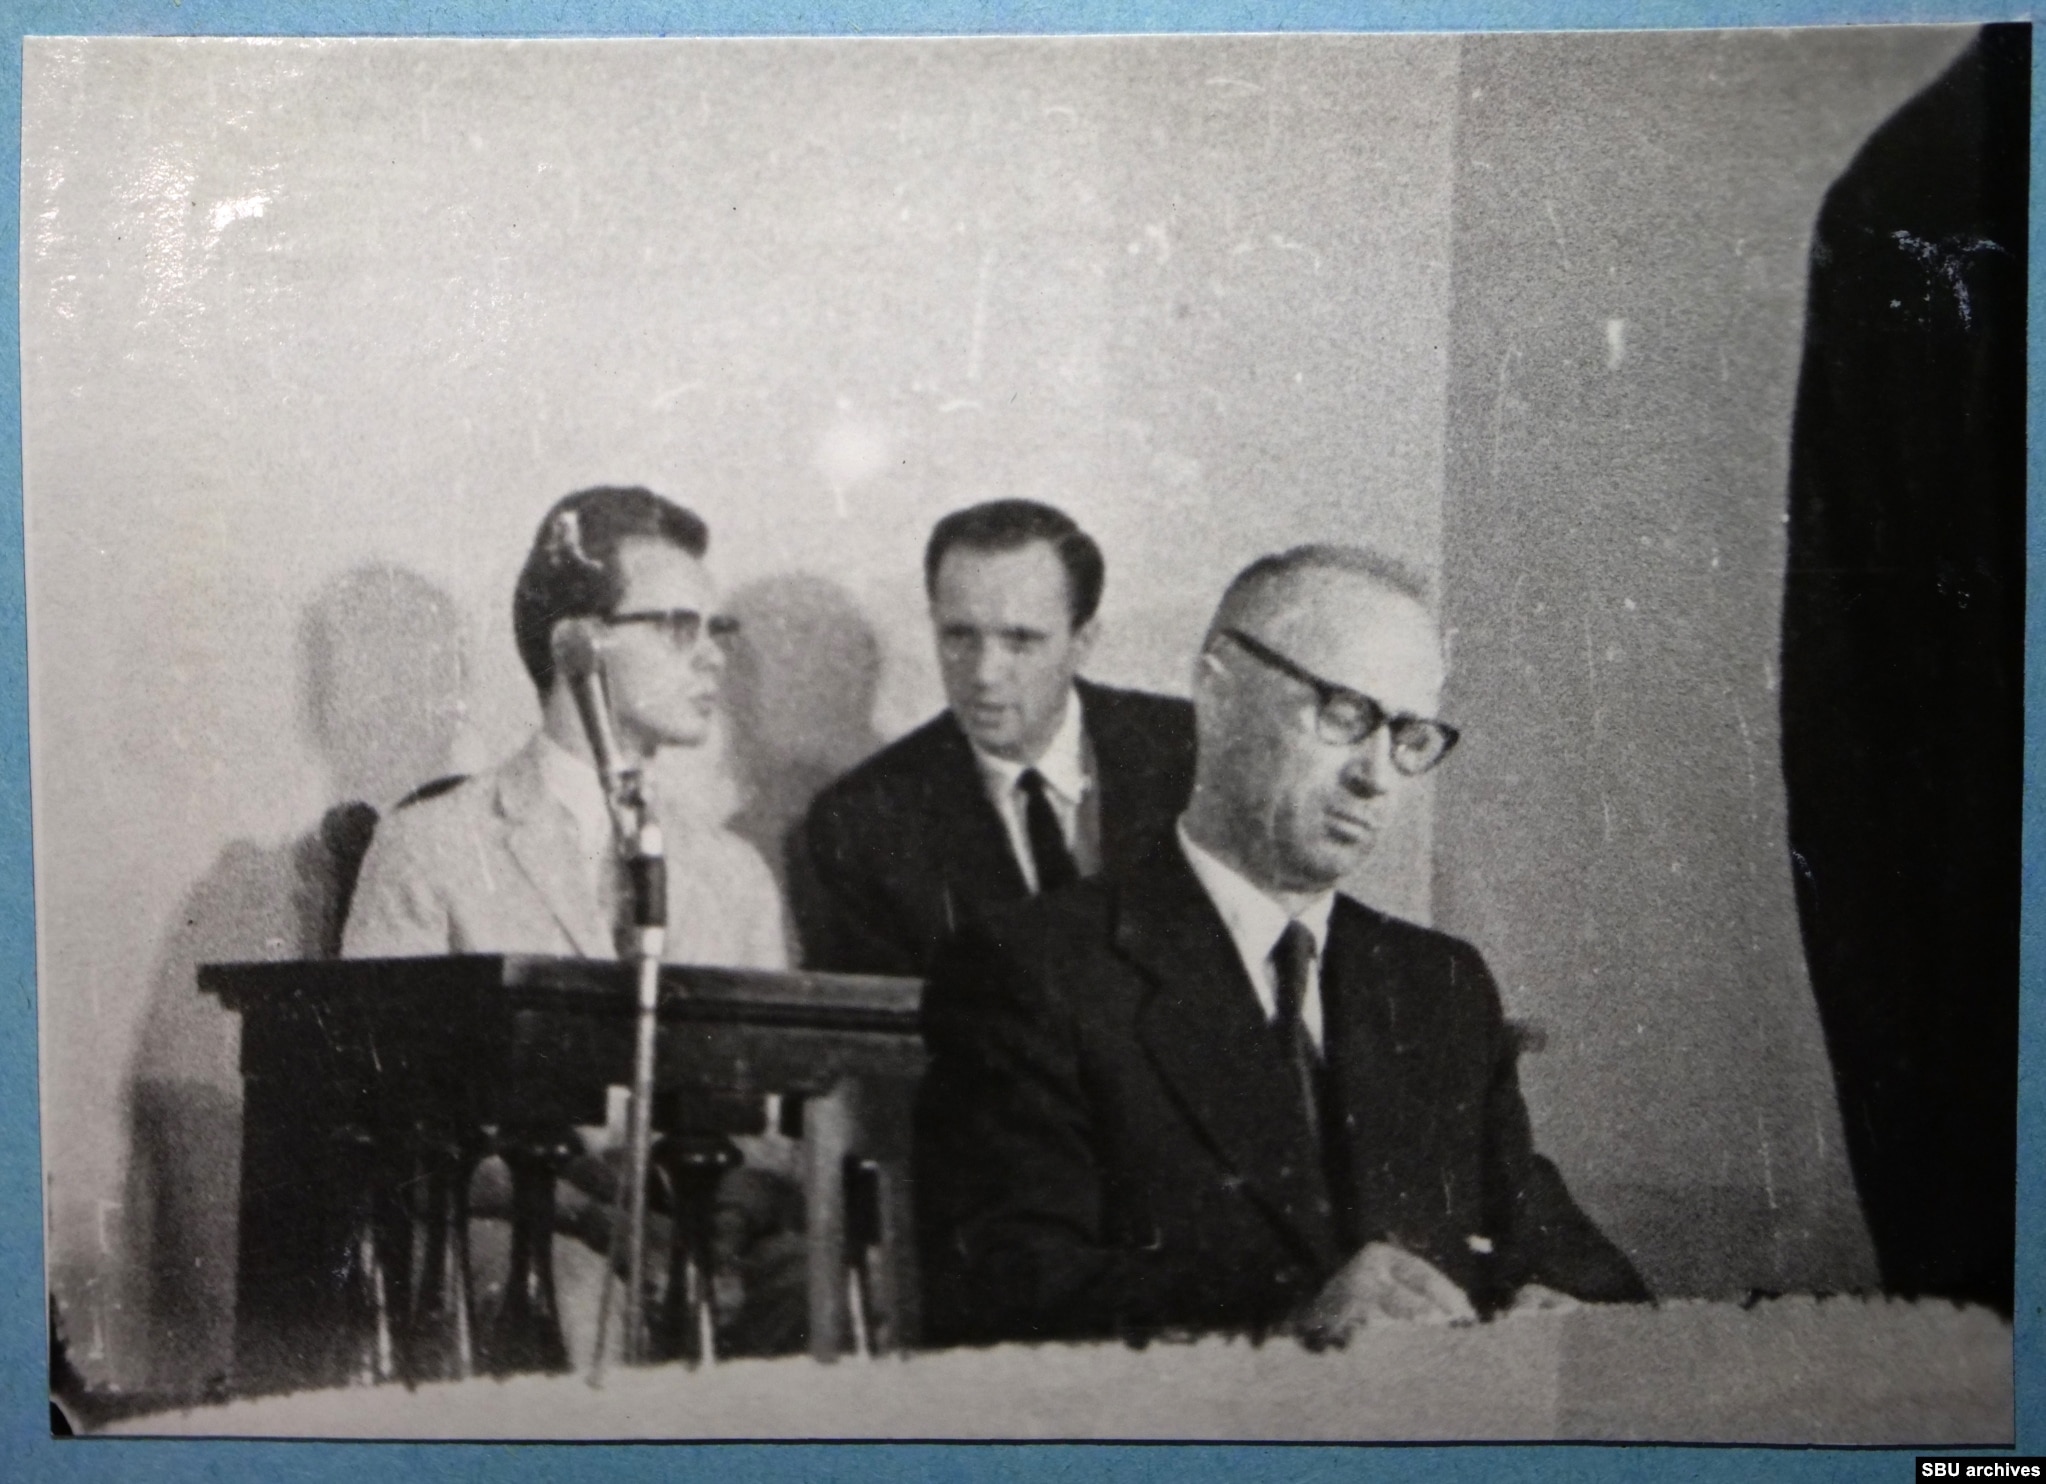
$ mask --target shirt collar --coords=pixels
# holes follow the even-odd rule
[[[1240,872],[1191,840],[1182,818],[1177,827],[1178,840],[1193,871],[1215,905],[1246,964],[1261,965],[1266,962],[1289,922],[1297,920],[1312,933],[1318,959],[1325,950],[1335,893],[1333,887],[1317,893],[1296,914]]]
[[[1022,773],[1033,766],[1044,778],[1051,791],[1069,803],[1077,803],[1087,791],[1089,780],[1084,758],[1083,723],[1078,695],[1069,687],[1062,720],[1040,759],[1031,764],[997,757],[974,745],[976,760],[983,773],[998,791],[1014,790]]]
[[[576,823],[585,849],[594,849],[609,842],[613,828],[603,786],[594,765],[570,752],[542,730],[538,755],[541,778],[548,793],[567,810]]]

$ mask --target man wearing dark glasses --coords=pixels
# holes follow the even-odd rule
[[[932,1060],[919,1107],[917,1175],[930,1335],[940,1341],[1131,1335],[1190,1329],[1290,1330],[1336,1342],[1367,1323],[1474,1320],[1514,1304],[1645,1299],[1634,1269],[1573,1204],[1556,1169],[1534,1152],[1498,994],[1478,953],[1459,940],[1378,914],[1336,890],[1458,734],[1436,717],[1444,675],[1438,630],[1422,585],[1395,563],[1359,548],[1305,547],[1253,563],[1228,588],[1194,669],[1198,748],[1194,794],[1172,838],[1135,869],[987,920],[939,959],[923,1013]]]
[[[524,747],[494,769],[425,787],[379,824],[356,886],[342,945],[347,957],[412,957],[459,953],[513,953],[612,958],[629,927],[628,886],[570,678],[556,667],[566,629],[582,630],[578,653],[600,655],[618,744],[628,763],[650,764],[663,749],[701,747],[712,735],[733,621],[718,611],[718,591],[703,563],[709,533],[698,516],[644,489],[605,487],[566,495],[543,519],[514,591],[511,614],[517,649],[539,693],[542,725]],[[681,799],[659,798],[657,772],[646,778],[666,839],[667,957],[675,961],[776,969],[787,965],[781,899],[765,864],[751,847]],[[761,1273],[729,1317],[739,1349],[783,1349],[800,1341],[803,1306],[801,1237],[785,1231],[754,1255]],[[562,1318],[571,1356],[587,1358],[603,1261],[574,1244],[556,1244]],[[784,1181],[793,1160],[785,1140],[743,1140],[750,1165],[727,1178],[727,1203]],[[608,1181],[601,1160],[579,1161],[571,1177],[600,1196]],[[477,1229],[479,1277],[487,1276],[497,1223],[481,1222]],[[599,1220],[607,1207],[562,1188],[563,1219],[579,1209]]]

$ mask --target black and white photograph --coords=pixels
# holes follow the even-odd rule
[[[21,57],[21,390],[41,1127],[53,1431],[147,1437],[1625,1442],[1962,1446],[2013,1442],[2030,25],[1653,32],[710,39],[27,37]]]

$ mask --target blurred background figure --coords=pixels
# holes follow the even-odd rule
[[[297,637],[301,723],[324,767],[331,806],[317,825],[276,846],[243,839],[230,843],[186,896],[160,955],[127,1086],[133,1157],[127,1173],[122,1237],[130,1251],[145,1255],[135,1300],[165,1356],[157,1371],[199,1390],[224,1383],[231,1357],[241,1127],[238,1019],[196,987],[196,967],[203,962],[335,957],[358,870],[381,810],[449,766],[464,715],[465,663],[458,611],[449,594],[408,569],[378,562],[347,570],[316,592],[304,610]],[[94,1324],[88,1316],[70,1325],[74,1355],[95,1348]]]
[[[2030,50],[2028,25],[1991,25],[1948,71],[1878,130],[1825,198],[1812,248],[1805,350],[1793,441],[1782,659],[1782,724],[1790,845],[1806,955],[1836,1078],[1848,1149],[1886,1289],[1976,1300],[2012,1311],[2015,1203],[2025,500],[2025,327]]]

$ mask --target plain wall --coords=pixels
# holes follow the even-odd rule
[[[1465,45],[1460,86],[1444,577],[1453,642],[1451,706],[1474,732],[1437,792],[1437,921],[1482,945],[1515,1013],[1547,1032],[1547,1048],[1522,1064],[1538,1134],[1583,1199],[1665,1294],[1837,1289],[1875,1281],[1799,940],[1785,831],[1776,698],[1790,421],[1801,347],[1808,242],[1822,194],[1874,126],[1945,67],[1971,34],[1945,29],[1475,38]]]
[[[198,1383],[227,1362],[239,1124],[235,1022],[194,992],[198,962],[317,953],[334,906],[323,811],[350,798],[384,805],[436,772],[478,766],[516,746],[537,713],[509,635],[509,589],[538,517],[557,495],[594,482],[643,482],[697,507],[713,527],[712,558],[750,632],[734,670],[731,761],[697,792],[771,854],[811,788],[939,705],[917,566],[930,522],[975,497],[1020,493],[1059,502],[1098,535],[1111,563],[1098,677],[1182,691],[1194,643],[1225,578],[1253,554],[1307,538],[1375,539],[1432,572],[1439,562],[1456,41],[1401,40],[581,43],[39,40],[26,47],[22,303],[44,1131],[53,1278],[86,1369],[131,1382]],[[1359,890],[1424,918],[1432,883],[1425,796]]]

